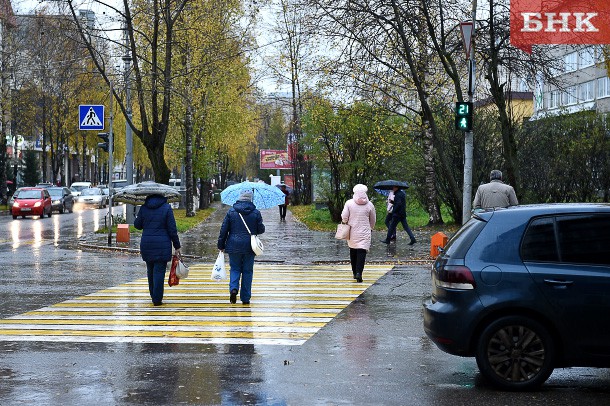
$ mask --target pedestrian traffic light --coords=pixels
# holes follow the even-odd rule
[[[465,131],[465,132],[472,131],[473,111],[473,102],[455,102],[455,126],[456,130]]]
[[[109,150],[109,134],[107,133],[98,133],[97,135],[105,141],[97,144],[98,148],[102,148],[105,152],[108,152]]]

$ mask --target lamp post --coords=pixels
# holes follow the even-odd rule
[[[112,181],[113,167],[113,101],[113,83],[110,79],[110,107],[109,120],[108,143],[108,172],[109,174],[108,183],[110,186]],[[112,193],[109,197],[108,214],[109,219],[108,224],[108,246],[111,246],[112,240],[112,226],[113,220],[112,216],[113,210],[112,211],[113,204]]]
[[[132,129],[130,125],[132,117],[131,101],[130,82],[130,65],[131,59],[129,43],[127,32],[127,28],[126,26],[124,32],[126,49],[125,54],[122,58],[124,62],[125,103],[126,115],[127,115],[125,132],[126,136],[126,150],[125,155],[126,177],[126,185],[131,185],[133,182],[133,140]],[[133,224],[134,220],[134,206],[126,203],[126,222],[129,224]]]

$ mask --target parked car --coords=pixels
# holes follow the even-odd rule
[[[48,190],[43,188],[35,188],[25,187],[19,189],[18,196],[15,198],[11,208],[12,217],[15,219],[20,215],[23,219],[27,216],[37,216],[44,217],[45,213],[50,218],[52,214],[52,205],[50,196]]]
[[[66,211],[72,214],[74,205],[74,198],[69,188],[63,187],[49,187],[47,189],[51,197],[52,201],[52,209],[62,214]]]
[[[106,196],[108,204],[109,204],[110,200],[110,189],[107,187],[102,187],[100,188],[105,196]],[[119,202],[113,201],[111,205],[116,206],[120,203]]]
[[[108,203],[108,196],[104,194],[100,188],[96,187],[89,187],[81,190],[80,195],[76,199],[76,203],[83,205],[95,205],[100,208],[106,207]]]
[[[127,180],[125,179],[116,179],[118,180],[113,180],[111,183],[113,189],[116,190],[121,188],[127,186]]]
[[[74,197],[78,197],[83,189],[89,188],[93,185],[92,184],[91,182],[74,182],[70,187],[70,189]]]
[[[12,207],[13,204],[15,199],[18,195],[19,191],[23,188],[20,188],[16,189],[12,196],[9,198],[8,203],[8,207]]]
[[[52,183],[42,182],[44,183],[39,183],[34,187],[41,188],[47,188],[54,187],[56,186]]]
[[[514,390],[530,389],[543,384],[556,367],[584,366],[593,367],[610,367],[610,329],[607,322],[610,308],[610,204],[548,204],[510,207],[506,209],[486,210],[476,214],[458,231],[435,261],[432,271],[432,296],[424,305],[424,330],[440,349],[451,354],[475,358],[482,376],[499,388]]]

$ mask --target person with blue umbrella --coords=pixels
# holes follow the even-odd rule
[[[253,202],[253,191],[246,189],[241,192],[238,199],[228,211],[223,221],[220,231],[217,244],[218,249],[229,254],[230,274],[229,288],[231,305],[236,303],[238,292],[243,305],[250,304],[255,252],[252,250],[250,234],[259,235],[265,232],[265,228],[260,211],[256,207]]]

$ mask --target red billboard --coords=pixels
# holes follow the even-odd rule
[[[511,0],[510,12],[511,16],[511,25],[510,40],[513,45],[525,51],[530,54],[532,45],[543,44],[610,44],[610,2],[606,0]]]
[[[292,169],[292,162],[289,158],[289,153],[285,150],[260,150],[260,169]]]

